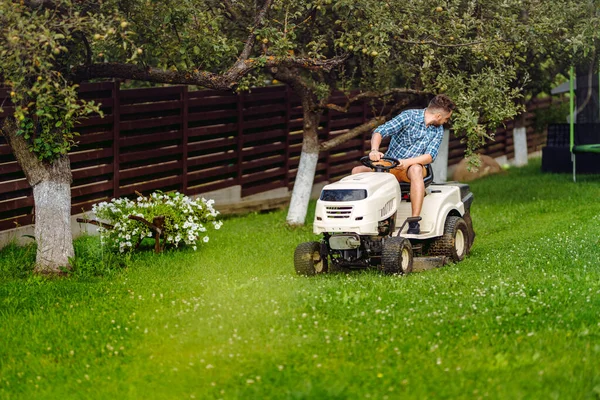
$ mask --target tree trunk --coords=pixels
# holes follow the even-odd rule
[[[35,273],[57,275],[63,273],[61,266],[69,269],[69,261],[74,255],[71,226],[71,196],[70,187],[72,180],[70,161],[67,155],[61,156],[52,163],[41,162],[29,149],[27,142],[20,136],[16,134],[18,128],[14,118],[6,118],[2,131],[13,151],[33,190],[35,209],[35,237],[37,249]]]
[[[319,149],[318,128],[321,114],[312,108],[309,100],[303,99],[303,120],[304,124],[303,133],[303,143],[299,166],[296,177],[292,193],[290,205],[286,221],[289,225],[304,225],[314,180],[319,154]]]

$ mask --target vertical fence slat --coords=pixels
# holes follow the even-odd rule
[[[284,181],[285,187],[289,187],[289,183],[290,161],[290,125],[291,119],[291,92],[288,85],[286,85],[285,88],[286,97],[285,102],[286,106],[285,115],[285,127],[286,131],[285,144],[285,176]]]
[[[243,145],[244,147],[243,132],[244,129],[243,124],[244,94],[243,93],[239,93],[237,97],[237,185],[243,185],[242,178],[243,172],[242,168],[243,156]]]
[[[183,86],[181,96],[181,111],[182,119],[181,123],[182,135],[182,172],[181,193],[188,194],[188,137],[189,133],[188,128],[189,97],[188,86]]]
[[[120,82],[115,80],[112,88],[113,94],[113,167],[113,198],[118,198],[120,195],[120,178],[119,174],[120,168],[119,164],[120,150],[119,142],[120,134]]]

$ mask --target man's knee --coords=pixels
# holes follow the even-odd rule
[[[369,169],[363,166],[357,166],[352,169],[352,174],[356,174],[358,173],[371,171]]]
[[[409,167],[409,168],[407,172],[407,176],[412,180],[410,181],[417,180],[423,180],[423,166],[419,164],[414,164]]]

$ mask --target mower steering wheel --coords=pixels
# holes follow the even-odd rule
[[[388,172],[399,165],[399,161],[396,159],[387,157],[383,157],[378,161],[373,161],[367,156],[363,156],[360,160],[363,165],[370,168],[375,170],[375,172]],[[382,160],[391,164],[389,165],[379,164]]]

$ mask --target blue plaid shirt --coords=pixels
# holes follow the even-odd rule
[[[430,154],[433,160],[437,157],[438,151],[443,138],[443,126],[436,127],[432,125],[426,127],[424,116],[424,109],[417,110],[413,109],[404,111],[394,118],[374,130],[374,132],[379,132],[383,138],[390,136],[392,137],[387,152],[384,156],[397,159],[404,159],[416,157],[426,154]]]

